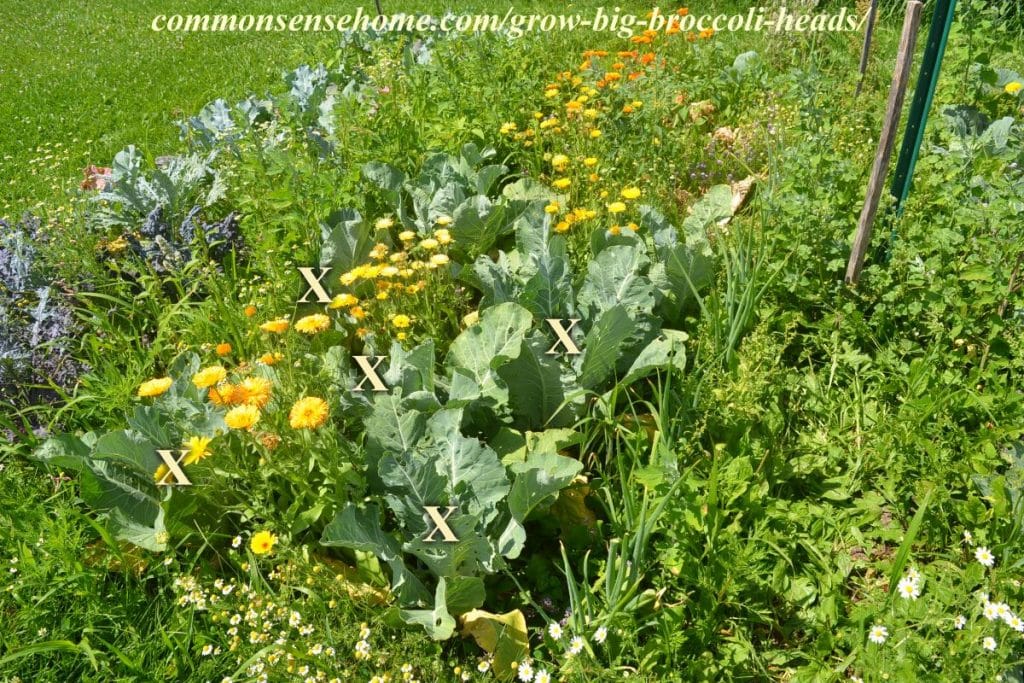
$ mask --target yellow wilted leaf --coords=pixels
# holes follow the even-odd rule
[[[590,492],[590,488],[585,477],[578,474],[571,485],[559,493],[559,497],[551,507],[550,514],[556,518],[563,529],[586,527],[592,534],[596,533],[596,515],[586,506],[585,499]]]
[[[327,566],[334,574],[339,586],[343,588],[352,600],[359,601],[364,600],[372,604],[381,605],[386,604],[389,600],[389,592],[381,589],[366,582],[360,578],[358,570],[341,561],[326,557],[322,557],[317,559]]]
[[[502,679],[510,678],[515,674],[510,665],[514,662],[522,662],[529,654],[529,645],[527,628],[525,618],[521,611],[516,610],[499,615],[475,609],[462,616],[463,627],[461,632],[463,636],[472,636],[480,647],[493,656],[492,666],[495,675]]]

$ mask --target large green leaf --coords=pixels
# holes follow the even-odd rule
[[[400,614],[403,620],[410,624],[422,626],[434,640],[446,640],[454,634],[456,623],[455,619],[450,615],[447,609],[446,584],[445,579],[441,578],[437,584],[433,610],[401,610]]]
[[[387,370],[382,374],[382,378],[386,385],[390,387],[401,386],[403,395],[419,391],[434,391],[434,339],[429,339],[407,352],[398,341],[392,342],[388,360],[389,364]]]
[[[533,324],[533,318],[529,311],[515,303],[509,302],[498,305],[483,312],[478,323],[465,330],[452,342],[446,364],[450,367],[462,369],[480,385],[482,395],[504,397],[498,386],[495,369],[518,356],[523,339]]]
[[[477,439],[463,436],[459,432],[462,411],[441,411],[432,417],[428,424],[429,442],[421,446],[419,452],[433,463],[438,473],[446,479],[448,491],[452,494],[451,504],[457,504],[464,513],[477,517],[484,527],[496,513],[496,507],[508,493],[510,484],[504,467],[494,452]]]
[[[456,207],[452,217],[451,231],[454,241],[454,248],[457,253],[471,259],[489,250],[500,236],[509,232],[512,226],[505,221],[506,210],[504,205],[492,203],[485,195],[476,195],[468,198]]]
[[[96,436],[90,432],[81,438],[68,434],[61,435],[49,438],[40,445],[32,454],[32,458],[47,464],[76,471],[81,471],[89,466],[89,459]],[[87,436],[91,443],[86,441]]]
[[[552,501],[558,492],[567,486],[582,469],[582,463],[572,458],[552,453],[531,453],[525,462],[512,465],[511,469],[516,475],[508,497],[509,510],[517,521],[525,522],[530,513],[543,503]]]
[[[688,338],[687,333],[677,330],[662,330],[660,335],[649,343],[636,357],[629,369],[620,381],[621,384],[629,384],[656,371],[673,368],[681,372],[685,371],[686,365],[685,343]]]
[[[147,480],[139,476],[133,467],[122,465],[119,461],[109,460],[94,460],[89,471],[93,476],[82,477],[81,486],[81,496],[93,508],[106,511],[119,509],[124,518],[140,526],[152,527],[161,512],[160,502],[156,497],[156,489],[151,473]]]
[[[152,477],[162,460],[156,451],[156,446],[141,434],[133,430],[119,430],[102,435],[96,443],[93,453],[93,458],[97,460],[110,460],[131,468],[141,476],[147,476]],[[171,449],[176,460],[179,454],[176,449]]]
[[[638,326],[630,317],[623,306],[617,305],[605,311],[589,331],[584,341],[583,351],[577,382],[582,388],[593,389],[609,378],[619,361],[627,342],[637,330]]]
[[[578,296],[578,307],[588,320],[594,320],[613,307],[620,306],[634,316],[640,313],[649,314],[655,305],[655,288],[643,273],[650,262],[639,246],[617,245],[606,248],[589,263],[588,272]]]
[[[447,481],[439,474],[435,465],[427,458],[409,452],[386,456],[381,459],[378,466],[379,475],[388,492],[385,497],[389,505],[404,528],[413,536],[425,534],[429,528],[423,514],[427,506],[446,506],[449,500]]]
[[[496,371],[508,387],[509,403],[517,428],[529,430],[539,430],[549,427],[566,426],[572,422],[572,414],[561,405],[566,398],[562,383],[562,368],[556,356],[545,354],[551,343],[541,338],[533,337],[522,342],[522,347],[518,357],[499,367]]]
[[[321,226],[321,235],[322,239],[320,261],[320,265],[332,269],[325,282],[332,282],[343,273],[348,271],[366,260],[374,243],[371,225],[367,225],[359,213],[351,208],[333,212]]]
[[[404,564],[399,543],[383,531],[380,524],[380,512],[376,505],[370,504],[363,510],[349,503],[324,529],[320,543],[329,547],[342,547],[365,552],[370,552],[388,564],[392,574],[392,589],[402,605],[417,604],[425,604],[429,595],[421,582]]]

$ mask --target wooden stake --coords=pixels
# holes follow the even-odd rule
[[[846,273],[846,284],[857,284],[869,243],[878,206],[891,156],[906,92],[923,4],[921,0],[909,0],[902,32],[893,79],[890,89],[884,123],[869,181],[865,203],[862,210]]]
[[[859,96],[862,89],[864,79],[867,67],[879,0],[871,0],[871,4],[869,10],[867,20],[867,25],[859,67],[859,78],[855,92],[855,97]]]

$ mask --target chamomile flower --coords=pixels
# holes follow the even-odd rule
[[[534,679],[535,683],[551,683],[551,677],[549,673],[544,669],[539,669],[536,674]]]
[[[985,601],[983,608],[983,613],[986,619],[992,621],[999,618],[999,612],[996,603]]]
[[[595,631],[593,638],[595,642],[599,644],[603,644],[607,637],[608,631],[606,627],[602,626]]]
[[[1004,622],[1011,628],[1018,632],[1024,632],[1024,621],[1018,616],[1011,613],[1005,619],[1004,617]]]
[[[572,655],[576,655],[580,653],[584,648],[585,642],[583,638],[579,636],[574,636],[570,641],[568,651]]]
[[[982,642],[982,647],[989,651],[994,651],[997,647],[997,643],[994,638],[990,636],[986,636]]]
[[[876,624],[870,629],[868,637],[870,641],[876,644],[883,644],[886,640],[888,636],[888,631],[885,626]]]
[[[563,634],[563,630],[561,626],[556,622],[549,625],[548,632],[552,639],[556,640],[560,640]]]
[[[517,673],[517,678],[524,683],[528,683],[533,680],[534,672],[529,662],[524,662],[518,666]]]
[[[966,623],[966,618],[962,615],[958,615],[954,620],[954,626],[957,630],[961,630],[965,627]]]
[[[898,592],[902,598],[907,599],[916,600],[920,595],[920,587],[917,581],[910,578],[909,576],[900,580],[897,589]]]
[[[975,559],[985,567],[993,567],[995,559],[994,556],[987,547],[982,546],[976,549],[975,554]]]

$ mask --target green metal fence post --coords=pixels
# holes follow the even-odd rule
[[[903,204],[909,193],[914,170],[922,142],[928,116],[933,100],[944,54],[955,11],[956,0],[937,0],[933,13],[928,40],[926,45],[904,136],[902,142],[891,191],[896,200],[895,210],[898,216],[902,211]]]

